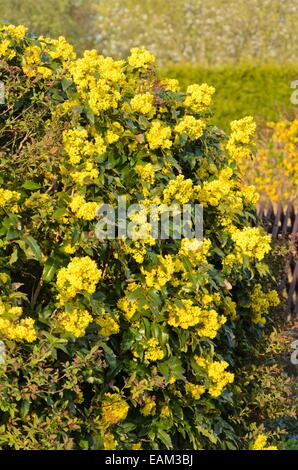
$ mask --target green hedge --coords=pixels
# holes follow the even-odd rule
[[[294,113],[298,108],[292,104],[290,98],[293,91],[290,86],[291,81],[298,79],[298,66],[293,64],[284,66],[272,65],[253,66],[249,65],[227,66],[208,68],[186,64],[179,64],[166,66],[160,71],[160,75],[179,79],[182,88],[186,88],[188,84],[205,82],[216,87],[216,94],[214,98],[215,122],[225,129],[229,129],[229,121],[248,115],[253,115],[260,123],[264,120],[276,120],[281,113]]]

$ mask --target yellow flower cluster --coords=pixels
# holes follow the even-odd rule
[[[5,35],[4,39],[0,41],[0,57],[4,57],[9,60],[12,60],[16,56],[16,52],[13,48],[13,44],[14,40],[18,41],[24,38],[27,30],[24,26],[20,25],[19,26],[9,25],[4,26],[0,26],[0,32]]]
[[[146,134],[147,139],[149,146],[149,148],[153,150],[158,148],[167,149],[171,148],[172,144],[174,143],[170,140],[171,136],[171,128],[161,122],[161,121],[156,120],[153,121],[149,130]]]
[[[92,162],[88,161],[87,161],[82,170],[73,172],[71,173],[71,177],[75,183],[76,183],[80,186],[88,185],[98,178],[99,174],[99,171],[93,166]]]
[[[226,318],[222,316],[220,317],[215,310],[205,310],[198,306],[194,306],[192,300],[188,299],[180,299],[179,302],[174,303],[167,306],[166,309],[168,313],[168,324],[172,326],[184,329],[187,329],[193,326],[198,326],[197,333],[199,336],[213,338],[215,337],[219,329],[226,320]]]
[[[32,342],[36,340],[36,332],[34,326],[34,319],[27,317],[19,319],[22,313],[22,307],[15,306],[11,306],[6,304],[0,300],[0,334],[9,339],[14,340],[18,342],[26,341],[27,342]]]
[[[234,374],[226,371],[226,370],[229,365],[226,361],[214,361],[208,360],[203,357],[199,356],[193,356],[198,366],[202,367],[207,373],[209,381],[208,391],[211,396],[216,397],[220,396],[224,388],[230,383],[234,383]]]
[[[270,251],[271,239],[270,235],[266,235],[261,227],[246,227],[241,230],[234,227],[231,233],[231,238],[235,245],[234,251],[226,256],[223,261],[223,266],[228,269],[232,269],[234,265],[238,265],[242,266],[245,259],[246,258],[253,260],[261,261],[264,257]]]
[[[111,433],[107,432],[109,433],[104,433],[103,440],[104,451],[105,450],[114,450],[117,448],[118,444],[112,433]]]
[[[43,52],[41,48],[37,46],[30,46],[25,49],[24,54],[24,64],[22,67],[24,73],[30,78],[32,78],[40,76],[46,79],[50,79],[53,73],[50,68],[43,65],[42,58],[42,52]]]
[[[198,335],[202,337],[206,337],[212,339],[216,337],[218,331],[221,327],[226,321],[226,317],[222,316],[219,316],[217,312],[213,308],[208,310],[202,310],[200,318],[200,324],[197,330]]]
[[[235,320],[237,317],[237,305],[230,297],[226,297],[225,299],[224,308],[224,312],[227,317],[231,318],[231,320]]]
[[[159,342],[156,338],[152,338],[148,340],[148,342],[144,345],[145,355],[145,360],[151,361],[155,361],[160,360],[164,358],[164,353],[160,347]]]
[[[227,149],[231,157],[237,161],[251,156],[251,151],[249,145],[255,132],[256,128],[256,124],[251,116],[244,117],[245,118],[231,122],[231,134],[227,144]]]
[[[88,311],[83,309],[74,308],[71,312],[62,312],[58,315],[57,320],[57,325],[67,333],[74,335],[76,337],[80,337],[85,335],[85,331],[88,326],[92,321],[92,317]]]
[[[198,263],[207,264],[207,258],[209,251],[211,247],[211,242],[209,239],[205,238],[203,242],[195,238],[191,239],[185,238],[181,240],[181,246],[178,253],[179,257],[187,257],[188,259],[195,267]],[[177,264],[181,266],[178,262]]]
[[[184,134],[191,138],[192,139],[198,139],[202,136],[205,126],[206,128],[206,123],[201,119],[197,119],[193,116],[189,115],[185,115],[175,127],[175,131],[179,134]]]
[[[130,51],[130,55],[128,58],[128,62],[130,66],[137,69],[141,69],[146,70],[150,66],[155,63],[155,56],[149,52],[149,51],[144,48],[132,48]]]
[[[150,236],[148,239],[139,239],[133,240],[133,244],[134,245],[130,246],[126,243],[123,243],[122,245],[124,253],[132,255],[136,262],[140,264],[143,263],[145,257],[147,253],[148,248],[147,245],[152,246],[156,244],[156,239]],[[146,223],[146,227],[149,228],[148,225],[151,225]],[[141,228],[144,229],[144,226]]]
[[[178,303],[182,305],[175,304],[169,305],[168,304],[167,309],[169,313],[168,320],[168,324],[175,327],[179,327],[184,329],[188,329],[188,328],[198,324],[200,321],[202,311],[200,307],[196,306],[193,306],[193,302],[189,299],[180,299],[182,300]]]
[[[0,319],[0,331],[3,335],[9,339],[16,340],[14,341],[21,342],[23,341],[28,342],[32,342],[36,340],[36,332],[34,326],[34,319],[29,317],[24,317],[26,318],[21,319],[17,324],[12,321],[5,319]]]
[[[187,95],[184,101],[185,106],[191,109],[194,113],[198,113],[202,112],[207,111],[211,104],[212,100],[212,96],[215,92],[215,87],[209,86],[205,83],[200,85],[196,84],[190,85],[187,88]]]
[[[63,138],[64,148],[69,157],[70,163],[75,164],[80,163],[81,157],[85,154],[87,149],[88,149],[87,145],[88,133],[86,129],[80,128],[76,128],[78,129],[74,129],[68,130],[63,132]]]
[[[125,400],[121,396],[120,394],[114,393],[105,393],[102,404],[102,420],[104,425],[108,426],[116,424],[124,420],[128,413],[129,407]]]
[[[265,324],[267,319],[263,316],[268,312],[270,307],[276,306],[280,304],[280,300],[278,294],[275,290],[272,290],[267,293],[264,292],[260,284],[256,284],[252,291],[249,295],[252,314],[252,321],[257,324]]]
[[[251,204],[255,206],[258,201],[260,196],[259,195],[257,192],[256,187],[253,185],[243,185],[241,188],[241,193],[246,203]]]
[[[96,286],[100,279],[102,273],[98,268],[95,261],[86,255],[85,257],[74,257],[69,264],[58,271],[57,278],[57,286],[59,293],[59,299],[63,302],[64,299],[73,299],[78,294],[82,294],[86,293],[91,294],[95,293]]]
[[[211,384],[209,387],[209,394],[214,397],[220,396],[223,390],[228,383],[233,383],[234,379],[234,373],[226,372],[226,368],[230,365],[225,361],[217,361],[213,362],[207,364],[207,371]]]
[[[68,68],[72,78],[76,86],[81,99],[88,102],[89,106],[95,115],[99,115],[102,111],[106,111],[113,108],[117,108],[121,96],[119,90],[113,85],[121,84],[125,79],[123,71],[124,61],[115,61],[109,57],[104,57],[97,54],[96,50],[84,51],[83,57],[71,63]]]
[[[143,180],[151,184],[154,184],[155,178],[155,173],[153,165],[150,163],[148,163],[144,165],[138,165],[134,168],[136,172],[142,179]]]
[[[164,79],[160,81],[160,86],[164,88],[166,91],[179,92],[180,89],[179,82],[177,79]]]
[[[119,320],[119,315],[116,314],[112,317],[109,313],[104,310],[106,309],[102,309],[101,314],[101,315],[95,318],[95,323],[100,326],[100,335],[108,337],[114,334],[116,334],[120,331]]]
[[[217,178],[203,183],[202,187],[197,190],[198,194],[198,198],[201,204],[205,206],[218,206],[222,200],[227,201],[228,198],[230,198],[231,192],[235,184],[231,179],[233,172],[231,168],[226,168],[221,170]]]
[[[191,395],[195,400],[199,400],[201,396],[205,391],[205,387],[202,385],[198,385],[190,383],[187,383],[185,386],[185,390],[187,394]]]
[[[145,282],[147,287],[152,288],[159,290],[166,285],[166,283],[170,281],[172,276],[175,271],[175,263],[171,255],[167,255],[164,257],[160,255],[157,256],[158,261],[158,266],[151,269],[151,271],[146,271],[142,266],[141,271],[145,278]]]
[[[14,49],[10,48],[11,44],[11,43],[10,39],[6,38],[1,41],[0,42],[0,57],[4,57],[8,59],[9,60],[13,59],[16,55],[16,53]]]
[[[129,300],[127,296],[130,292],[132,292],[139,287],[136,283],[133,283],[129,285],[125,291],[125,296],[118,300],[117,305],[119,309],[123,311],[127,319],[130,320],[134,315],[137,311],[138,307],[138,304],[136,300]]]
[[[11,37],[19,40],[23,39],[26,34],[27,30],[27,29],[25,26],[21,25],[16,26],[14,25],[2,25],[4,26],[0,26],[0,31]]]
[[[74,60],[76,57],[73,46],[66,41],[65,37],[59,35],[58,39],[55,39],[50,41],[47,39],[46,41],[50,46],[47,50],[48,55],[53,59],[62,59],[63,62]]]
[[[274,445],[268,446],[267,445],[268,436],[264,434],[259,434],[256,439],[252,446],[251,445],[251,450],[278,450],[277,446],[272,446]]]
[[[89,221],[94,220],[96,216],[97,206],[98,208],[98,203],[96,202],[86,202],[83,196],[77,194],[73,196],[69,206],[71,210],[76,216],[77,218]]]
[[[67,154],[69,158],[69,163],[74,164],[79,164],[83,156],[89,157],[89,158],[97,154],[103,154],[106,150],[106,146],[103,138],[100,134],[95,136],[94,142],[88,141],[88,133],[86,129],[82,128],[77,128],[75,129],[71,129],[63,132],[63,139],[64,149]]]
[[[186,204],[191,199],[193,192],[193,183],[191,179],[185,179],[183,175],[178,175],[177,177],[170,180],[166,188],[164,189],[163,193],[164,203],[168,204],[174,201],[176,201],[182,204]]]
[[[150,397],[146,397],[145,401],[145,405],[142,407],[140,411],[143,416],[145,416],[154,415],[156,410],[156,402],[154,398]]]
[[[144,93],[135,95],[133,99],[131,101],[131,105],[132,109],[134,112],[138,112],[145,115],[148,115],[152,118],[155,113],[154,101],[154,97],[151,93],[148,92]]]
[[[12,212],[18,212],[19,208],[18,204],[16,203],[19,201],[21,194],[15,191],[12,191],[0,188],[0,209],[8,209]]]

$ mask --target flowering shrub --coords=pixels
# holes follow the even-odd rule
[[[247,182],[255,185],[259,194],[264,202],[270,200],[274,202],[281,201],[285,203],[291,201],[296,203],[298,199],[298,166],[297,162],[298,146],[298,119],[289,120],[267,123],[267,130],[265,134],[265,138],[260,144],[255,158],[252,163],[246,158],[240,158],[240,166]]]
[[[275,293],[260,286],[270,280],[265,258],[270,250],[270,239],[261,228],[250,227],[255,215],[254,204],[257,198],[252,187],[243,187],[234,157],[249,149],[254,126],[250,117],[234,124],[230,138],[209,123],[211,101],[214,89],[205,84],[189,86],[185,94],[180,92],[177,81],[157,81],[154,69],[154,56],[144,49],[133,49],[127,61],[117,61],[88,50],[77,60],[71,46],[62,37],[56,40],[28,35],[23,27],[6,26],[1,28],[1,78],[6,88],[6,103],[1,107],[0,268],[0,336],[6,347],[5,363],[0,365],[1,448],[31,449],[50,448],[114,449],[163,448],[239,448],[247,446],[240,439],[241,420],[228,411],[241,391],[237,376],[240,361],[235,352],[261,333],[269,308],[278,301]],[[96,207],[103,203],[116,204],[117,195],[125,196],[130,203],[154,204],[161,213],[166,203],[201,203],[204,208],[204,241],[193,239],[156,239],[149,235],[143,239],[118,238],[103,240],[95,237]],[[142,214],[135,216],[147,227]]]

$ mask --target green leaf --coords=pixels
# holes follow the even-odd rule
[[[27,245],[28,245],[33,255],[33,259],[40,261],[42,257],[42,254],[39,246],[35,239],[31,236],[28,236],[24,238]]]
[[[63,208],[59,208],[56,210],[54,212],[52,216],[55,220],[59,220],[66,212],[66,208],[65,207]]]
[[[158,437],[163,443],[166,447],[168,449],[172,448],[172,443],[170,435],[165,431],[162,429],[158,429],[157,431],[157,435]]]
[[[57,262],[53,259],[49,258],[46,263],[44,267],[42,275],[42,279],[46,282],[48,282],[52,281],[57,270],[59,266],[58,266]]]
[[[23,399],[22,402],[20,409],[20,414],[21,418],[24,418],[28,413],[30,409],[30,404],[32,403],[28,400]]]
[[[37,190],[41,188],[41,185],[37,183],[30,181],[26,181],[23,185],[22,187],[25,189],[32,190]]]
[[[91,124],[94,124],[95,120],[94,114],[91,108],[90,107],[86,105],[85,108],[85,113],[87,118]]]
[[[11,265],[15,263],[17,261],[18,257],[18,251],[16,247],[15,246],[11,255],[8,263]]]

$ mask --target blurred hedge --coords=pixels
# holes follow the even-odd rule
[[[294,113],[296,107],[291,102],[290,98],[293,91],[290,86],[291,81],[298,79],[298,65],[292,64],[282,66],[276,65],[266,65],[258,66],[248,65],[226,66],[207,68],[189,64],[173,64],[160,69],[160,75],[178,79],[184,89],[188,84],[205,82],[216,87],[216,94],[214,100],[215,120],[216,124],[228,130],[230,121],[246,115],[253,115],[259,122],[277,120],[281,113]]]

